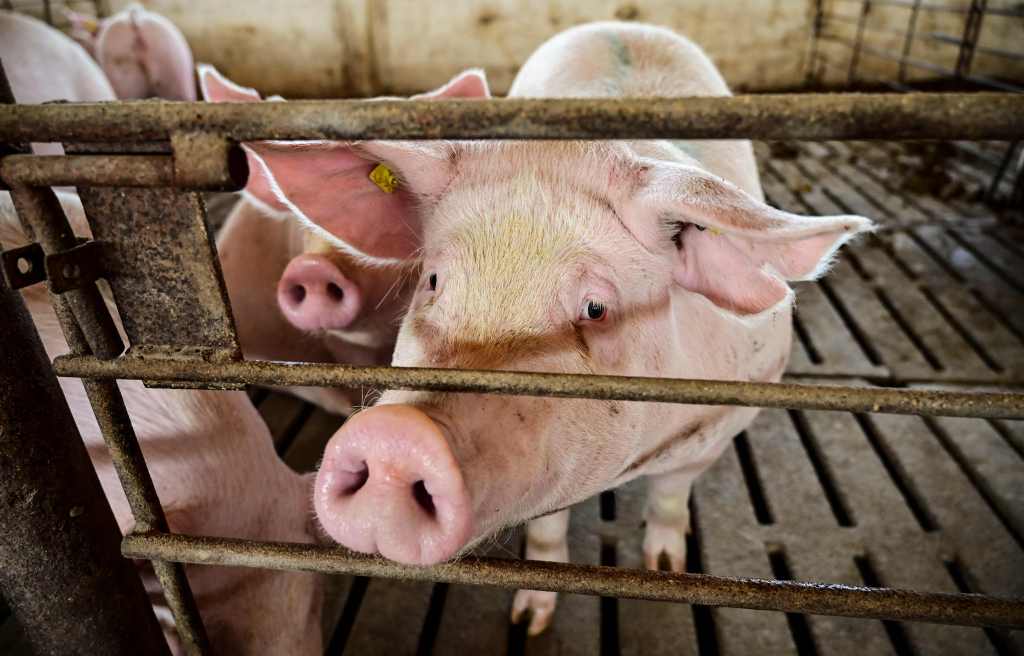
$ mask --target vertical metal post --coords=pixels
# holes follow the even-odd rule
[[[847,82],[848,86],[853,87],[856,81],[856,71],[859,61],[863,40],[867,17],[872,7],[871,0],[864,0],[858,21],[857,32],[850,63]]]
[[[0,413],[0,585],[5,596],[36,654],[168,654],[166,643],[136,569],[119,554],[120,533],[23,299],[0,279]]]
[[[961,79],[969,75],[972,62],[980,32],[982,21],[987,5],[987,0],[972,0],[971,4],[966,15],[964,31],[960,44],[955,72],[956,77]]]
[[[916,32],[916,26],[922,0],[914,0],[908,21],[908,25],[899,62],[898,77],[899,83],[904,84],[906,81],[907,62],[911,52]]]
[[[113,464],[131,507],[138,531],[168,531],[166,519],[116,382],[85,380],[83,384],[111,455]],[[95,355],[101,358],[115,358],[123,352],[124,345],[99,290],[93,283],[52,298],[65,338],[72,352]],[[23,227],[29,237],[39,242],[47,254],[68,250],[77,245],[77,240],[52,189],[12,185],[11,196]],[[178,633],[188,656],[201,656],[209,652],[209,642],[182,564],[154,560],[153,566],[175,620]],[[0,62],[0,103],[13,103],[14,98]],[[116,610],[119,606],[113,601],[108,606],[103,595],[95,595],[92,605]],[[44,354],[45,368],[51,367]]]
[[[117,384],[109,380],[85,380],[84,386],[109,449],[113,463],[132,509],[138,531],[169,531],[167,523]],[[94,282],[54,298],[58,316],[67,341],[73,351],[92,354],[107,359],[119,356],[125,348]],[[76,244],[76,239],[52,189],[11,185],[11,195],[26,232],[41,244],[47,254],[68,250]],[[189,655],[197,656],[208,652],[208,639],[181,564],[154,560],[153,565],[176,621],[176,627]]]
[[[805,87],[815,87],[820,85],[821,80],[817,73],[816,68],[818,64],[819,52],[818,53],[821,32],[824,24],[824,0],[814,0],[814,15],[811,26],[811,37],[805,70]]]

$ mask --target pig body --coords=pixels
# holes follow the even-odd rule
[[[8,81],[18,103],[33,104],[57,100],[80,101],[106,101],[115,99],[115,94],[104,73],[81,46],[61,32],[34,18],[12,12],[0,11],[0,55]],[[62,154],[64,149],[58,144],[32,144],[35,154]]]
[[[310,479],[294,473],[276,457],[266,426],[244,393],[146,389],[139,381],[123,381],[119,385],[171,529],[181,533],[305,543],[315,540],[310,521]],[[320,620],[323,584],[318,575],[239,568],[186,566],[186,571],[216,654],[271,653],[319,654],[321,650]],[[63,378],[59,381],[121,530],[126,533],[133,527],[132,515],[80,380]],[[24,297],[51,358],[68,350],[44,287],[37,285],[24,290]],[[6,249],[25,244],[8,194],[0,194],[0,241]],[[88,233],[77,195],[59,194],[77,235]],[[155,602],[158,617],[164,623],[173,652],[180,653],[167,607]],[[156,597],[160,588],[151,572],[143,579]]]
[[[108,78],[119,99],[140,99],[153,97],[171,100],[196,101],[196,87],[193,72],[193,59],[190,47],[180,30],[167,18],[134,2],[117,14],[98,21],[92,17],[70,11],[66,12],[73,25],[72,34],[96,60]]]

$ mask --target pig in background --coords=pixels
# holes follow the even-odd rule
[[[310,497],[312,477],[296,474],[277,458],[268,429],[244,393],[147,389],[137,381],[124,381],[119,385],[172,531],[185,533],[303,543],[315,541]],[[322,579],[318,575],[237,568],[186,566],[186,571],[216,653],[229,654],[291,653],[313,655],[321,652]],[[54,100],[114,100],[114,94],[98,66],[79,45],[39,20],[0,11],[0,53],[16,100],[27,102]],[[60,383],[122,533],[131,530],[132,516],[80,380],[61,378]],[[36,285],[22,292],[50,358],[68,351],[44,286]],[[0,193],[0,244],[8,250],[26,243],[8,193]],[[170,613],[159,597],[161,591],[150,569],[141,570],[171,645],[178,651]],[[87,236],[89,232],[77,194],[61,192],[57,195],[77,235]]]
[[[786,282],[820,277],[839,246],[872,224],[859,216],[802,217],[766,206],[749,141],[676,142],[647,140],[587,142],[326,142],[254,145],[278,198],[303,223],[341,250],[369,260],[414,262],[422,271],[397,337],[393,365],[761,381],[779,381],[790,353],[793,294]],[[344,546],[411,564],[433,564],[455,557],[500,528],[528,520],[527,558],[567,561],[567,506],[644,474],[650,477],[643,553],[652,569],[664,555],[674,571],[684,569],[690,486],[758,412],[749,408],[392,391],[385,392],[375,406],[352,416],[327,444],[313,500],[323,529]],[[577,97],[729,95],[729,90],[711,62],[696,45],[666,29],[635,24],[599,23],[570,29],[542,45],[521,69],[510,94],[519,97]],[[514,620],[530,610],[530,634],[540,632],[551,620],[556,594],[521,590],[513,603]],[[398,176],[399,192],[384,198],[368,177],[381,162]]]
[[[69,10],[64,11],[72,25],[72,35],[97,61],[109,80],[118,98],[126,100],[155,97],[171,100],[194,101],[196,97],[192,52],[183,34],[169,19],[134,3],[111,17],[100,19]]]
[[[146,389],[139,380],[118,383],[171,529],[179,533],[303,543],[315,542],[315,526],[311,518],[311,477],[297,475],[277,457],[267,428],[244,392]],[[321,654],[322,577],[310,573],[186,565],[186,572],[216,654]],[[133,517],[80,379],[60,378],[60,384],[122,533],[132,530]],[[45,287],[36,284],[22,292],[50,359],[68,351]],[[162,599],[159,585],[146,563],[140,569],[173,653],[182,653],[173,629],[173,620]],[[26,244],[7,192],[0,194],[0,244],[7,249]],[[86,236],[89,231],[77,195],[60,193],[59,198],[77,235]]]
[[[250,174],[242,199],[232,210],[216,242],[243,352],[250,359],[331,362],[359,365],[385,365],[390,363],[400,322],[407,307],[416,275],[415,264],[401,260],[381,263],[338,248],[320,232],[302,224],[275,191],[260,154],[266,148],[286,148],[292,155],[293,174],[319,182],[328,161],[320,148],[307,149],[301,144],[261,142],[245,144]],[[200,65],[197,72],[203,99],[216,102],[260,102],[259,92],[233,83],[209,65]],[[333,388],[295,387],[285,390],[334,412],[345,415],[364,402],[361,391]],[[489,96],[486,80],[481,71],[469,70],[447,84],[416,99],[481,98]],[[393,195],[374,185],[367,190],[371,201],[386,207],[404,199],[404,191]],[[406,243],[405,235],[383,235],[376,237],[386,249],[391,242]],[[355,176],[369,175],[365,172],[348,171]],[[341,216],[346,208],[338,207]]]

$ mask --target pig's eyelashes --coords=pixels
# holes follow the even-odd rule
[[[427,280],[428,284],[428,289],[432,291],[436,290],[437,282],[437,273],[433,273],[429,275]]]
[[[672,237],[672,240],[678,251],[683,248],[682,240],[684,232],[691,226],[695,228],[699,231],[705,231],[707,227],[699,224],[686,222],[676,222],[676,230]]]

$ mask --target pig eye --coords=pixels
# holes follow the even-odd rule
[[[436,290],[437,280],[437,273],[433,273],[428,276],[428,288],[432,291]]]
[[[603,321],[607,315],[607,307],[602,303],[592,300],[587,302],[582,314],[582,319],[593,321]]]

